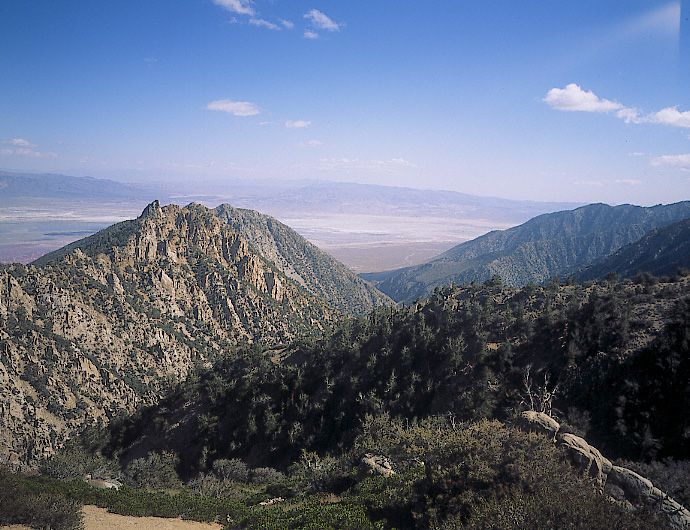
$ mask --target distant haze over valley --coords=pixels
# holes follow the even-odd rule
[[[240,180],[199,184],[127,184],[109,180],[50,174],[41,175],[0,171],[0,262],[29,262],[48,252],[91,234],[116,222],[136,217],[145,205],[152,200],[181,205],[197,202],[214,207],[222,203],[260,211],[274,216],[357,272],[374,272],[419,264],[458,244],[493,230],[509,228],[540,214],[573,208],[576,204],[521,201],[475,196],[456,192],[309,180],[272,182]]]

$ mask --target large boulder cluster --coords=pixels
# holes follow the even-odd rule
[[[610,499],[633,511],[642,508],[653,511],[664,518],[672,528],[679,530],[690,530],[690,511],[658,488],[653,485],[651,481],[629,469],[615,465],[582,437],[566,432],[561,432],[560,424],[544,412],[526,411],[521,414],[521,426],[530,431],[546,435],[565,450],[572,463],[585,474],[591,477]]]

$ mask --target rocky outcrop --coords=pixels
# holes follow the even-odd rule
[[[574,464],[586,474],[590,476],[602,487],[606,481],[606,478],[612,468],[612,463],[601,454],[597,449],[590,445],[581,437],[568,433],[558,433],[556,436],[557,443],[565,449]]]
[[[141,404],[152,403],[178,381],[183,380],[195,365],[205,365],[233,350],[239,343],[258,342],[267,347],[289,341],[298,335],[314,333],[342,314],[322,291],[304,286],[318,283],[318,272],[315,268],[311,280],[293,278],[280,266],[256,250],[257,246],[214,211],[199,205],[162,207],[155,201],[136,219],[121,223],[45,256],[30,266],[14,265],[0,267],[0,461],[17,468],[29,466],[58,448],[67,436],[89,423],[104,422],[121,413],[130,413]]]
[[[558,422],[546,414],[534,411],[524,411],[521,416],[521,421],[522,427],[530,432],[535,432],[545,434],[555,440],[557,434],[560,428],[560,426]]]
[[[274,263],[280,272],[298,283],[309,292],[327,300],[332,307],[347,313],[361,314],[370,312],[374,307],[390,303],[390,299],[329,255],[307,241],[286,225],[271,217],[254,211],[236,208],[228,205],[221,205],[214,210],[219,218],[234,230],[244,235],[251,246],[262,256]]]
[[[115,479],[109,478],[97,478],[90,475],[85,475],[85,482],[91,486],[100,489],[113,489],[117,491],[124,485],[121,482]]]
[[[547,435],[566,451],[573,464],[585,474],[593,478],[596,484],[614,501],[631,510],[643,508],[651,510],[667,521],[670,526],[677,530],[690,530],[690,511],[652,484],[652,482],[631,470],[623,467],[615,466],[598,451],[581,437],[565,432],[560,432],[560,424],[543,412],[527,411],[521,414],[521,426],[532,432],[538,432]]]
[[[365,475],[377,475],[385,477],[389,477],[395,474],[395,472],[389,459],[384,456],[367,453],[363,455],[360,461],[360,472]]]

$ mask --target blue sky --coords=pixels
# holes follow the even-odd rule
[[[134,180],[271,179],[315,178],[458,190],[469,193],[544,200],[626,202],[645,204],[690,199],[690,72],[689,3],[642,0],[517,1],[297,0],[159,0],[108,2],[97,0],[6,0],[0,4],[0,168],[51,171]]]

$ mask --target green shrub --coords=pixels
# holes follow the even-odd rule
[[[363,506],[355,504],[345,503],[325,504],[313,500],[297,506],[284,506],[280,504],[266,508],[262,507],[252,510],[249,515],[243,518],[239,526],[243,528],[269,530],[382,530],[384,525],[371,522]],[[238,527],[233,523],[226,526],[226,530],[237,528]]]
[[[286,476],[281,472],[273,468],[267,467],[259,467],[251,470],[250,479],[252,483],[269,485],[279,483],[285,480]]]
[[[215,475],[224,480],[239,482],[248,482],[249,478],[249,471],[246,464],[241,459],[219,459],[214,462],[212,468]]]
[[[151,453],[142,458],[136,459],[129,463],[124,472],[127,482],[131,485],[137,487],[168,488],[173,488],[180,485],[180,480],[176,471],[176,467],[178,460],[175,454],[171,452],[165,452],[161,453]]]
[[[458,529],[462,528],[529,529],[554,528],[603,530],[616,527],[634,530],[665,528],[657,520],[643,513],[630,514],[607,500],[589,480],[578,474],[565,458],[564,452],[545,437],[511,428],[497,421],[483,421],[454,428],[443,425],[440,419],[430,419],[404,427],[402,422],[385,417],[369,419],[354,447],[375,449],[396,461],[399,474],[389,479],[376,477],[365,480],[354,489],[353,494],[368,507],[371,516],[385,519],[389,525],[399,527]]]
[[[342,482],[347,473],[342,461],[330,456],[321,457],[316,453],[303,450],[300,459],[289,468],[290,479],[294,481],[300,491],[306,494],[310,493],[325,492],[332,492],[338,489],[338,483]]]
[[[0,525],[21,524],[27,525],[33,528],[51,528],[57,530],[77,530],[83,528],[81,504],[58,494],[38,491],[30,487],[23,478],[0,468]]]
[[[237,490],[235,482],[221,478],[213,474],[201,474],[188,483],[189,488],[196,493],[203,496],[218,498],[225,498],[235,496]]]
[[[116,463],[100,455],[97,455],[80,448],[73,448],[61,451],[42,461],[39,465],[39,470],[41,474],[47,475],[58,479],[81,478],[88,474],[95,478],[115,478],[119,476],[119,468]]]

